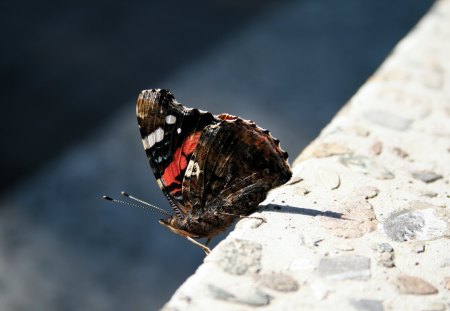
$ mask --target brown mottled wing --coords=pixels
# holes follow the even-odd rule
[[[292,174],[287,159],[287,154],[279,147],[279,143],[265,130],[258,127],[253,123],[234,117],[226,115],[220,115],[221,122],[207,126],[204,130],[197,148],[188,165],[187,172],[183,181],[183,196],[185,204],[190,204],[192,211],[200,213],[207,209],[213,209],[218,211],[241,215],[249,215],[257,209],[259,203],[264,200],[269,190],[285,183],[289,180]]]

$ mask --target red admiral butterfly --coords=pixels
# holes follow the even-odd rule
[[[137,117],[144,148],[159,186],[167,198],[175,214],[159,222],[173,232],[187,238],[208,253],[207,245],[211,238],[224,230],[239,217],[246,216],[256,211],[259,205],[266,197],[268,191],[287,182],[292,174],[287,160],[288,154],[280,148],[278,140],[272,137],[268,130],[260,128],[253,122],[227,114],[214,115],[208,112],[187,108],[180,104],[168,90],[159,89],[141,91],[137,103]],[[208,238],[207,243],[203,246],[193,238]]]

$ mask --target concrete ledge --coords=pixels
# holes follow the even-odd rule
[[[293,166],[294,176],[288,184],[272,192],[262,206],[261,215],[267,219],[267,224],[255,219],[244,219],[237,224],[235,230],[213,250],[196,272],[176,292],[163,310],[252,310],[263,305],[265,310],[331,309],[350,310],[448,310],[450,303],[450,63],[450,0],[440,0],[408,36],[400,42],[391,55],[374,75],[344,107],[320,135],[295,161]]]

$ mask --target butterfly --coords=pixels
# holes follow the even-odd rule
[[[280,148],[279,141],[272,136],[269,131],[257,126],[254,122],[227,114],[216,115],[194,108],[188,108],[178,103],[170,91],[163,89],[143,90],[138,97],[136,109],[138,123],[144,149],[157,183],[174,211],[168,218],[160,221],[162,225],[174,233],[186,238],[209,253],[208,244],[213,237],[227,228],[238,218],[248,216],[257,210],[259,204],[266,198],[268,191],[285,183],[291,178],[292,174],[287,160],[288,154]],[[204,245],[194,239],[208,238]]]

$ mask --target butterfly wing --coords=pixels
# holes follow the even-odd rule
[[[195,109],[189,109],[179,104],[168,90],[153,89],[140,92],[137,104],[137,118],[144,148],[150,164],[158,184],[180,219],[187,211],[182,194],[182,182],[189,162],[194,151],[197,147],[203,129],[208,125],[218,122],[212,114]]]
[[[182,192],[185,203],[193,206],[189,208],[202,214],[206,209],[238,215],[249,215],[257,209],[259,203],[264,200],[269,190],[283,184],[289,180],[292,174],[287,159],[287,153],[280,148],[278,140],[274,139],[267,130],[257,127],[254,123],[228,115],[219,115],[220,123],[210,125],[205,128],[197,147],[189,162],[183,182]]]

